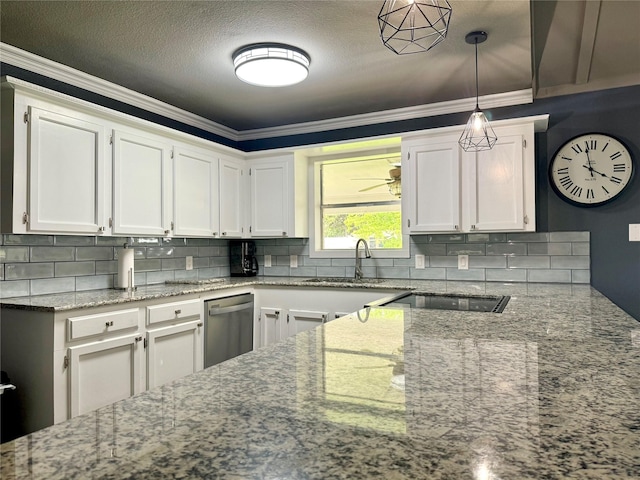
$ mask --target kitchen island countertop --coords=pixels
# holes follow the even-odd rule
[[[458,311],[382,308],[366,309],[212,367],[179,380],[2,445],[1,478],[83,478],[373,479],[603,479],[640,478],[640,324],[590,286],[407,282],[401,287],[441,293],[511,294],[511,299],[502,314]],[[270,280],[259,277],[261,286]]]

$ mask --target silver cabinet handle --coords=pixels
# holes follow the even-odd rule
[[[105,232],[105,228],[106,227],[102,226],[98,228],[98,231],[101,233]]]
[[[4,384],[0,385],[0,396],[6,390],[15,390],[16,388],[14,385],[10,384]]]
[[[170,231],[171,230],[164,230],[164,234],[167,235],[169,235]]]
[[[113,321],[107,321],[105,325],[107,327],[113,326]]]
[[[217,232],[213,232],[212,234],[214,237],[217,236]]]

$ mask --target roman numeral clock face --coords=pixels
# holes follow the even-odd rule
[[[629,184],[633,173],[633,163],[629,150],[617,139],[608,135],[592,133],[575,137],[563,145],[553,157],[550,168],[550,181],[556,192],[560,197],[569,202],[581,206],[596,206],[610,201],[617,197]]]

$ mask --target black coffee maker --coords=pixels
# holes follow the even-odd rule
[[[255,242],[248,240],[231,240],[229,243],[230,269],[230,275],[233,277],[241,276],[240,277],[256,276],[258,272],[258,264],[256,256],[256,249]]]

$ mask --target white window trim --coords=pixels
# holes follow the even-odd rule
[[[318,235],[321,229],[320,227],[321,217],[319,214],[320,210],[320,180],[319,169],[323,159],[318,157],[309,160],[309,254],[310,258],[355,258],[355,249],[336,249],[324,250],[320,248],[322,242]],[[409,235],[403,232],[402,237],[402,243],[403,247],[400,249],[380,249],[370,248],[371,257],[374,259],[410,258],[410,239]]]

